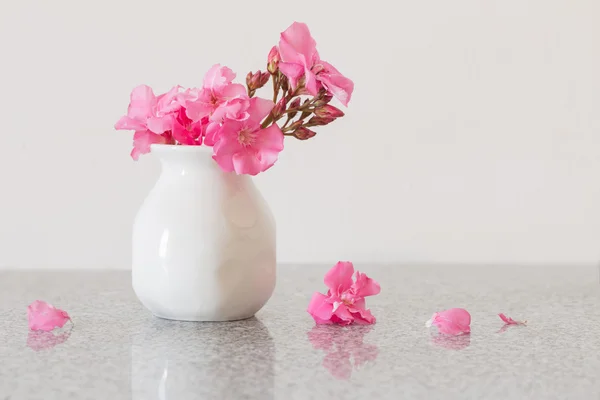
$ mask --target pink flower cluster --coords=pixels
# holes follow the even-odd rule
[[[150,87],[143,85],[136,87],[131,93],[128,111],[115,125],[116,130],[134,130],[134,141],[131,156],[136,161],[141,154],[149,153],[151,144],[189,145],[196,146],[204,145],[213,147],[213,158],[224,171],[255,175],[268,169],[276,162],[283,147],[284,136],[292,136],[302,140],[314,137],[316,133],[308,128],[325,125],[344,115],[342,111],[328,104],[334,97],[347,106],[353,92],[353,83],[330,64],[321,60],[316,49],[316,43],[305,24],[296,22],[281,34],[279,45],[272,48],[267,58],[267,72],[248,73],[245,86],[234,82],[236,75],[230,68],[216,64],[206,74],[201,88],[186,89],[176,86],[166,93],[156,96]],[[266,84],[270,78],[273,82],[273,100],[255,97],[255,92]],[[279,121],[285,117],[285,122],[280,126]]]

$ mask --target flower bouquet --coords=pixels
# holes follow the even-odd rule
[[[150,87],[143,85],[136,87],[132,92],[127,115],[123,116],[115,125],[116,130],[135,130],[132,157],[136,161],[141,154],[149,153],[152,144],[161,144],[199,146],[211,146],[213,151],[212,157],[224,171],[255,175],[268,169],[277,161],[278,153],[283,150],[284,137],[289,136],[302,140],[310,139],[316,135],[314,128],[328,124],[345,114],[330,103],[334,97],[347,107],[353,93],[353,82],[344,76],[333,66],[320,58],[315,41],[312,37],[306,24],[295,22],[281,34],[279,45],[272,48],[268,55],[266,71],[249,72],[246,77],[246,85],[232,82],[237,75],[227,67],[216,64],[205,75],[202,87],[186,89],[176,86],[166,93],[156,96]],[[255,96],[257,91],[265,86],[271,80],[273,90],[272,99]]]
[[[152,151],[162,162],[162,173],[138,212],[133,226],[132,277],[133,287],[140,301],[157,316],[170,319],[199,321],[232,320],[251,317],[270,299],[275,284],[276,254],[274,220],[267,203],[249,177],[269,169],[277,160],[286,135],[302,140],[315,137],[315,128],[331,123],[345,114],[331,103],[334,98],[346,106],[352,97],[353,83],[330,64],[322,60],[306,24],[295,22],[281,34],[279,44],[268,53],[266,71],[248,72],[245,86],[234,82],[235,72],[216,63],[205,75],[202,87],[185,89],[177,85],[166,93],[156,96],[150,87],[142,85],[133,90],[127,114],[116,123],[116,129],[135,130],[132,159]],[[257,92],[271,80],[273,90],[269,98],[258,97]]]

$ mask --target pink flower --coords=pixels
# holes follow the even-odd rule
[[[526,325],[527,321],[516,321],[502,313],[497,314],[506,325]]]
[[[352,94],[354,86],[353,82],[344,76],[330,64],[321,60],[316,49],[316,42],[312,37],[306,24],[295,22],[280,35],[279,52],[281,59],[279,63],[279,69],[289,79],[291,86],[295,89],[298,85],[300,78],[305,77],[305,85],[309,94],[316,96],[322,87],[332,94],[343,104],[347,106]]]
[[[376,281],[357,271],[353,282],[352,277],[354,273],[354,268],[352,262],[339,262],[325,275],[324,282],[329,289],[326,295],[317,292],[312,297],[307,310],[317,324],[331,324],[348,325],[355,322],[359,324],[374,324],[376,319],[366,307],[365,302],[365,297],[375,295],[380,292],[380,286]]]
[[[172,143],[171,131],[175,120],[174,114],[180,110],[181,106],[177,99],[180,87],[176,86],[166,93],[158,96],[155,96],[151,88],[145,85],[141,85],[133,89],[130,96],[130,102],[127,115],[123,116],[115,125],[115,129],[120,130],[135,130],[133,148],[130,156],[137,161],[140,155],[150,152],[150,145],[156,143]]]
[[[173,142],[172,137],[170,131],[164,133],[159,135],[152,132],[148,130],[138,131],[134,132],[133,144],[134,148],[132,150],[130,154],[133,159],[137,161],[140,155],[149,153],[151,149],[151,144],[172,144]]]
[[[186,145],[201,145],[204,133],[209,122],[207,117],[203,118],[201,121],[195,122],[188,118],[184,108],[181,108],[176,115],[173,125],[172,134],[174,139],[181,144]]]
[[[437,326],[440,333],[450,335],[458,335],[470,333],[470,327],[471,317],[467,310],[460,308],[453,308],[443,311],[434,313],[430,320],[426,324],[427,328],[432,325]]]
[[[55,308],[51,305],[45,302],[38,300],[36,300],[28,306],[27,313],[30,330],[35,330],[50,331],[57,327],[62,328],[67,321],[71,320],[67,312]]]
[[[196,122],[205,117],[209,117],[210,121],[221,122],[224,118],[238,120],[245,120],[248,116],[247,109],[249,105],[249,100],[244,85],[232,83],[236,75],[231,69],[215,64],[205,75],[202,89],[190,89],[184,95],[180,97],[183,101],[187,110],[187,115],[192,121]]]
[[[158,96],[155,96],[151,88],[145,85],[140,85],[132,90],[130,97],[130,102],[127,115],[119,119],[115,125],[115,129],[120,130],[128,130],[143,131],[148,130],[156,134],[161,134],[171,129],[173,121],[173,113],[182,107],[177,100],[180,87],[176,86],[166,93]]]
[[[276,162],[279,152],[283,150],[283,141],[284,137],[279,127],[275,124],[263,129],[260,125],[261,121],[269,114],[274,105],[272,101],[260,98],[252,98],[249,102],[249,107],[247,111],[249,115],[245,121],[226,119],[218,133],[218,138],[213,148],[213,157],[223,170],[229,172],[234,171],[238,174],[246,174],[255,175],[268,169]]]

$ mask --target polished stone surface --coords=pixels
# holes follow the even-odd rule
[[[371,327],[316,327],[305,309],[314,290],[324,291],[322,278],[328,267],[306,266],[282,266],[279,270],[278,285],[271,302],[252,319],[230,323],[196,323],[161,320],[150,315],[137,301],[131,289],[128,272],[0,272],[0,400],[133,399],[139,400],[236,399],[593,399],[600,398],[600,285],[597,267],[414,267],[357,265],[381,284],[383,293],[366,301],[379,322]],[[28,333],[26,318],[26,305],[39,298],[70,312],[76,326],[49,334]],[[472,333],[468,336],[448,338],[432,335],[423,325],[434,311],[452,307],[466,307],[472,314]],[[503,330],[497,312],[530,321],[526,327],[512,326]]]

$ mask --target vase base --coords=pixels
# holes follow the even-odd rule
[[[174,321],[191,322],[231,322],[249,319],[255,317],[255,313],[248,316],[225,318],[213,318],[209,319],[203,318],[197,317],[199,318],[181,318],[164,316],[153,313],[153,316],[157,318],[162,319]]]

